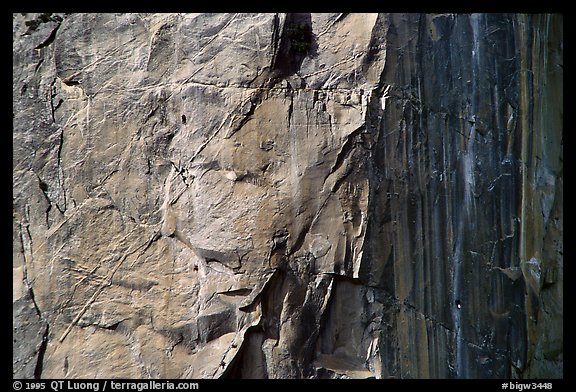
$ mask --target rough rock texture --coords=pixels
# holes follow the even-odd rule
[[[219,378],[375,378],[562,377],[563,349],[563,181],[562,141],[563,25],[562,15],[270,14],[17,14],[13,15],[13,328],[13,374],[19,378]]]

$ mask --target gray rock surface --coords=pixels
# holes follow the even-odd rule
[[[15,378],[460,378],[563,377],[563,304],[562,15],[491,14],[13,14],[13,373]]]

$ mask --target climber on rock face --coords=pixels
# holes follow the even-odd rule
[[[461,306],[461,302],[458,298],[455,302],[457,308],[460,309],[461,309],[462,305]]]

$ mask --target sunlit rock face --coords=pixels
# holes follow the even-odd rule
[[[19,378],[497,378],[563,378],[563,152],[562,148],[563,20],[561,15],[447,14],[13,14],[13,375]]]

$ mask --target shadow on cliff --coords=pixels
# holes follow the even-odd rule
[[[316,38],[312,30],[311,13],[288,13],[281,34],[279,46],[277,54],[273,64],[273,71],[278,72],[282,76],[290,76],[296,74],[299,70],[305,57],[316,57],[318,46]]]

